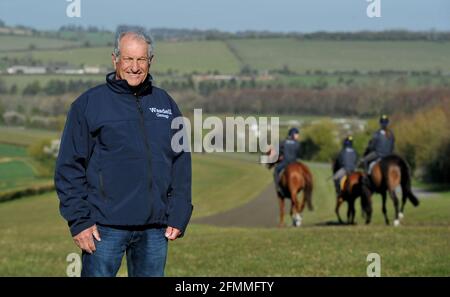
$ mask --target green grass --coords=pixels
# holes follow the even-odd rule
[[[13,191],[48,183],[51,179],[38,176],[37,172],[40,165],[31,159],[27,154],[26,148],[23,146],[16,146],[18,145],[0,143],[0,193]],[[22,141],[26,140],[26,136],[23,138],[16,137]],[[1,133],[2,137],[5,137],[4,133]],[[37,135],[32,134],[35,138]],[[32,133],[32,131],[28,131],[28,133]]]
[[[165,72],[170,69],[184,73],[196,71],[201,72],[213,71],[218,70],[223,73],[235,73],[240,70],[238,62],[222,41],[194,41],[190,42],[161,42],[155,45],[155,59],[151,69],[156,71]],[[112,67],[111,57],[112,47],[94,47],[90,48],[78,48],[62,50],[30,51],[25,53],[21,52],[16,52],[0,53],[0,57],[5,56],[10,58],[31,57],[45,64],[52,62],[66,62],[72,65],[83,65]]]
[[[4,35],[0,35],[0,51],[25,50],[32,49],[29,47],[34,46],[35,49],[55,49],[59,48],[68,47],[79,46],[79,42],[65,40],[52,38],[47,38],[32,36],[22,36]]]
[[[199,155],[194,155],[193,170],[193,197],[195,209],[192,217],[199,217],[209,215],[227,210],[246,203],[258,194],[255,188],[258,189],[261,185],[268,184],[271,179],[266,169],[262,166],[258,166],[256,162],[252,162],[248,160],[243,162],[232,158],[219,157],[216,155]]]
[[[223,41],[209,41],[159,42],[155,44],[155,60],[153,66],[154,71],[165,72],[171,69],[180,73],[218,71],[222,73],[234,74],[238,73],[243,65],[248,65],[254,69],[261,70],[282,69],[286,64],[291,70],[301,73],[318,70],[327,71],[351,71],[356,70],[364,72],[369,71],[391,70],[402,71],[439,71],[448,72],[444,65],[450,65],[450,42],[402,41],[303,41],[290,38],[278,38],[274,39],[239,39]],[[99,46],[105,44],[105,39],[109,38],[106,34],[96,42],[94,36],[99,34],[90,34],[93,36],[84,36],[81,42],[88,40],[96,47],[67,49],[63,50],[34,50],[19,52],[5,50],[18,47],[27,48],[33,39],[38,46],[53,48],[72,46],[69,41],[65,40],[24,37],[0,36],[0,40],[4,51],[0,53],[0,57],[17,58],[31,57],[46,64],[52,62],[66,62],[73,65],[97,65],[111,68],[111,56],[112,48],[108,46]],[[283,82],[295,84],[299,82],[309,85],[316,83],[318,78],[312,77],[282,78]],[[440,78],[411,78],[409,83],[416,84],[442,83]],[[338,76],[324,78],[332,85],[337,82]],[[394,83],[396,79],[389,79],[379,82],[385,84]],[[371,81],[370,77],[361,80],[367,83]],[[7,42],[9,38],[14,38],[13,42]],[[235,51],[231,51],[227,44]],[[22,43],[16,41],[22,39]]]
[[[27,154],[26,149],[23,147],[19,147],[15,145],[7,144],[1,144],[0,142],[0,158],[9,157],[25,157]]]
[[[14,161],[0,163],[0,185],[7,180],[12,180],[26,178],[26,179],[33,178],[34,176],[33,170],[25,162],[18,160],[12,160]]]
[[[12,144],[22,146],[27,146],[43,139],[55,139],[59,137],[59,134],[56,132],[46,130],[38,129],[33,129],[17,127],[0,126],[0,143],[7,144]]]
[[[383,226],[379,202],[375,199],[374,225],[366,226],[362,225],[337,227],[315,225],[331,219],[335,220],[333,211],[334,201],[332,186],[325,178],[329,173],[328,165],[310,164],[315,178],[314,204],[317,210],[304,213],[305,226],[301,228],[268,229],[250,228],[223,228],[192,224],[183,239],[170,243],[169,254],[166,272],[167,276],[319,276],[342,275],[365,276],[367,264],[366,258],[369,253],[376,252],[381,255],[381,276],[410,276],[415,275],[450,276],[450,256],[448,252],[450,233],[449,223],[450,193],[423,199],[420,208],[414,209],[408,204],[403,225],[398,228]],[[52,193],[0,204],[0,275],[5,276],[21,275],[30,276],[46,275],[51,276],[63,276],[67,267],[66,256],[72,252],[80,253],[72,242],[65,222],[59,217],[57,197]],[[194,216],[202,203],[205,209],[217,209],[216,200],[223,201],[231,198],[247,186],[249,173],[256,176],[250,180],[268,180],[271,176],[269,172],[258,172],[258,166],[245,161],[241,162],[256,171],[240,171],[240,184],[229,177],[234,173],[229,171],[232,166],[241,167],[236,155],[229,157],[194,155]],[[220,188],[228,189],[208,196],[202,188],[206,186],[198,183],[204,178],[221,180]],[[267,183],[257,186],[252,186],[254,194]],[[227,164],[223,172],[214,166]],[[126,269],[124,265],[118,275],[126,275]],[[391,202],[388,207],[392,214]],[[361,223],[358,211],[357,220]]]
[[[273,69],[281,69],[285,64],[292,70],[303,73],[309,70],[325,70],[329,71],[342,70],[347,70],[373,71],[386,69],[397,70],[427,70],[434,71],[439,69],[447,71],[444,66],[450,64],[450,42],[440,43],[425,42],[421,41],[413,42],[404,41],[388,42],[348,41],[302,41],[286,38],[284,39],[265,39],[233,40],[229,41],[237,51],[243,62],[258,70]]]

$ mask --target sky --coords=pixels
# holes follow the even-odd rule
[[[347,31],[401,29],[420,31],[436,30],[441,31],[450,31],[450,0],[144,0],[31,0],[0,0],[0,19],[10,25],[24,25],[39,29],[57,29],[61,26],[71,24],[103,28],[113,30],[120,24],[139,25],[149,28],[162,28],[215,29],[232,32],[248,30],[282,32]],[[368,18],[366,11],[370,1],[379,1],[381,5],[381,17]],[[79,1],[81,17],[68,17],[66,13],[68,5],[74,4],[69,1]]]

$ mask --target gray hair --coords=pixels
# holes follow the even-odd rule
[[[144,41],[148,44],[148,58],[152,57],[153,53],[153,41],[151,37],[144,28],[137,26],[119,26],[116,31],[115,43],[113,53],[115,55],[116,59],[118,59],[120,55],[120,42],[123,37],[130,34],[131,35],[136,39],[140,39]]]

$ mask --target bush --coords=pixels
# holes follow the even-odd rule
[[[422,111],[420,111],[411,116],[403,116],[395,123],[394,130],[396,136],[397,150],[399,154],[406,158],[411,167],[421,169],[423,179],[430,182],[450,182],[449,171],[450,173],[450,136],[448,132],[450,127],[450,114],[448,111],[449,106],[441,105]]]
[[[330,162],[334,157],[336,153],[339,149],[339,145],[336,140],[337,136],[337,128],[335,124],[330,120],[321,120],[320,122],[316,123],[304,128],[303,132],[304,140],[302,141],[304,153],[312,160],[317,161],[321,161]]]
[[[37,168],[38,173],[37,175],[41,177],[52,177],[54,173],[55,167],[55,163],[59,148],[59,140],[44,139],[29,146],[28,149],[28,155],[34,159],[38,165]]]

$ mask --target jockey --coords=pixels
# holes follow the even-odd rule
[[[343,177],[349,175],[355,171],[357,165],[358,157],[357,153],[353,147],[353,140],[352,136],[349,136],[344,139],[342,148],[335,162],[334,167],[334,173],[333,178],[335,186],[337,196],[340,196],[341,190],[340,182]]]
[[[280,172],[290,164],[296,162],[297,158],[299,158],[300,154],[300,143],[298,142],[299,136],[299,130],[296,128],[291,128],[288,133],[288,137],[280,144],[279,163],[275,166],[274,175],[274,179],[276,188],[278,193],[282,196],[281,188],[279,184],[280,180]]]
[[[380,129],[374,133],[365,152],[364,157],[361,161],[364,165],[365,171],[370,175],[371,168],[378,160],[384,157],[393,153],[395,142],[394,134],[388,127],[389,119],[386,115],[382,115],[379,121],[380,125]]]

